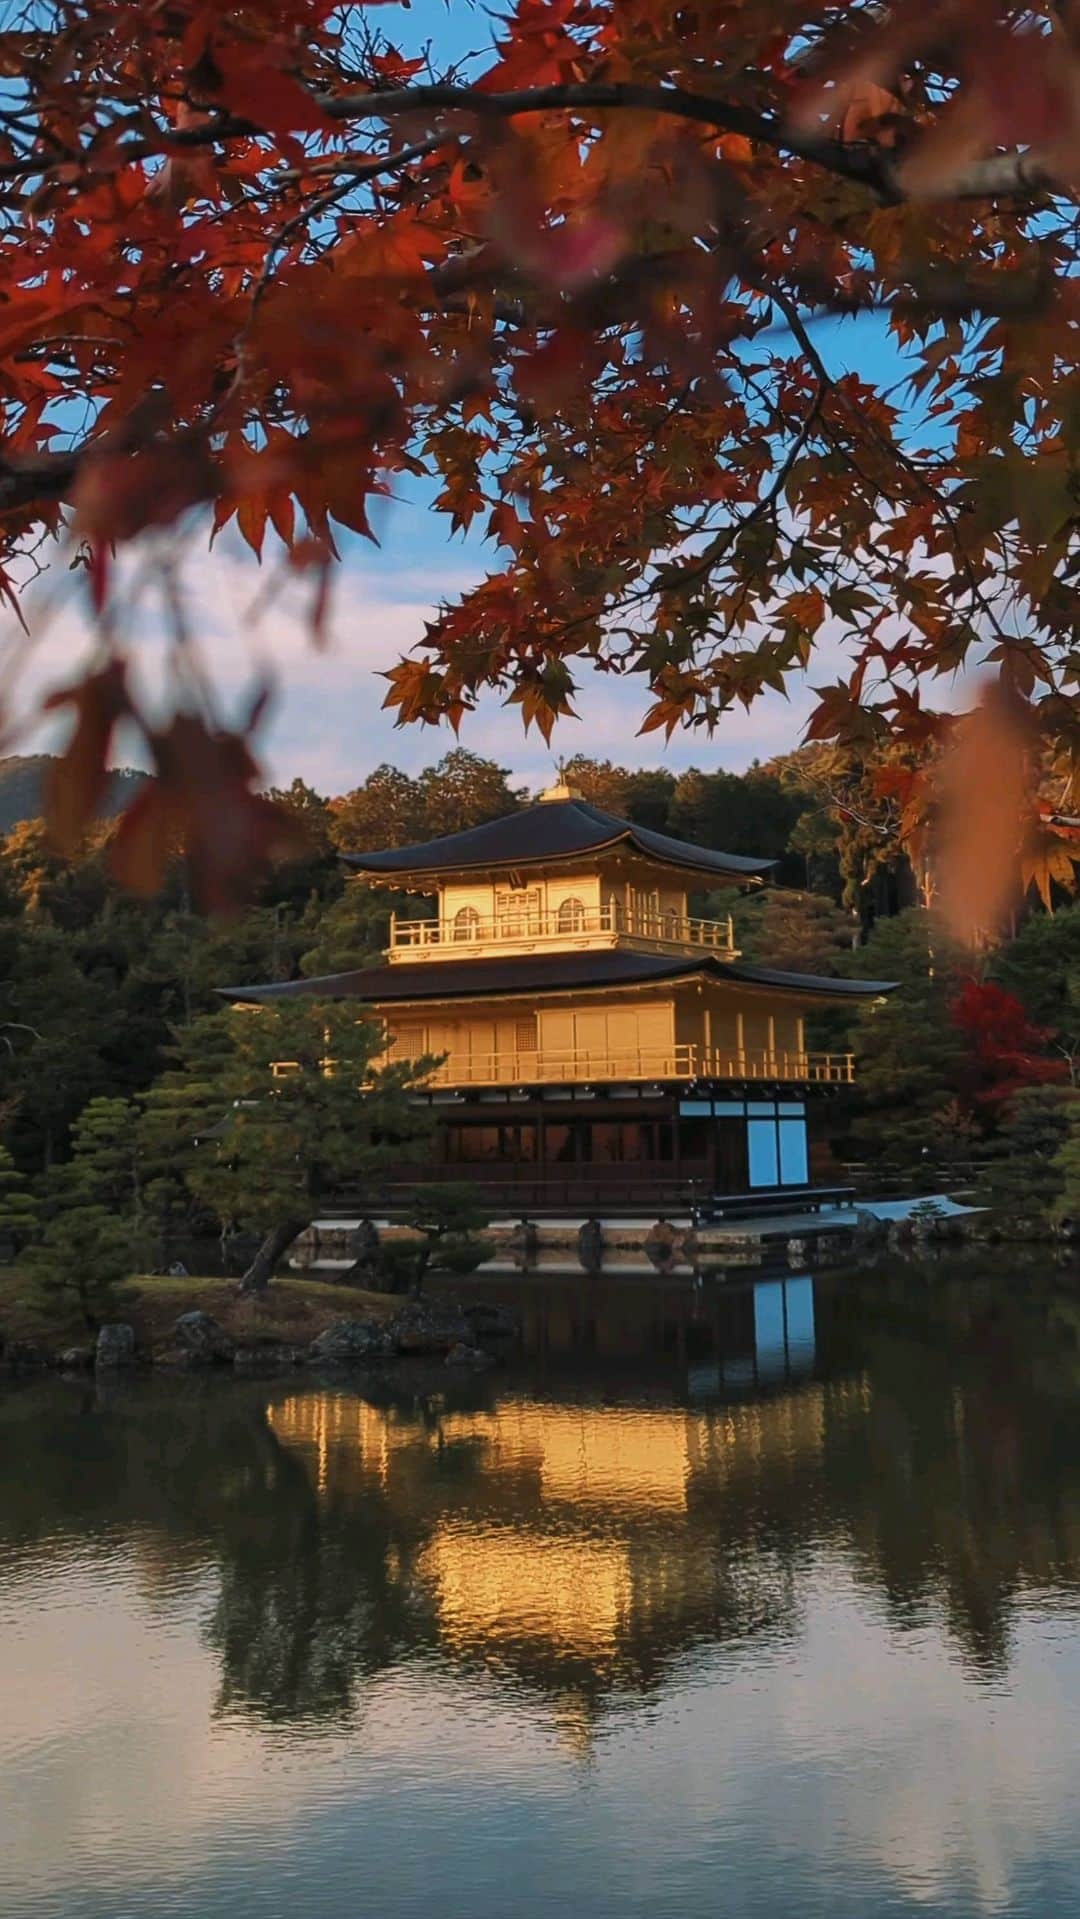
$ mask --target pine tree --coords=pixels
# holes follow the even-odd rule
[[[472,1272],[492,1255],[492,1242],[483,1236],[490,1219],[477,1190],[466,1183],[434,1185],[421,1189],[405,1222],[419,1238],[410,1241],[392,1242],[382,1247],[378,1268],[384,1285],[392,1291],[407,1289],[419,1296],[428,1270],[441,1270],[461,1276]]]
[[[971,1149],[967,1130],[961,1124],[955,1095],[964,1043],[948,1011],[958,987],[957,957],[932,917],[921,909],[912,909],[887,922],[877,922],[872,939],[856,957],[860,975],[899,982],[896,993],[860,1008],[850,1032],[856,1058],[856,1116],[851,1130],[861,1150],[879,1162],[906,1172],[967,1156]]]
[[[45,1222],[40,1241],[27,1252],[26,1262],[48,1290],[75,1294],[88,1327],[116,1308],[115,1289],[131,1276],[138,1261],[140,1200],[136,1150],[137,1111],[131,1102],[97,1097],[85,1106],[72,1131],[72,1160],[47,1175],[42,1211]]]
[[[0,1245],[6,1244],[17,1251],[33,1237],[38,1221],[38,1208],[25,1177],[17,1168],[8,1150],[0,1144]]]
[[[228,1017],[220,1012],[201,1016],[185,1028],[174,1030],[169,1065],[141,1098],[136,1138],[136,1157],[140,1172],[140,1200],[148,1239],[153,1242],[154,1256],[147,1263],[159,1268],[166,1263],[173,1237],[194,1237],[202,1230],[214,1230],[224,1222],[191,1189],[187,1176],[199,1144],[213,1138],[224,1117],[221,1079],[232,1056],[232,1038]]]
[[[1037,1086],[1018,1092],[1010,1101],[999,1134],[988,1149],[988,1160],[980,1185],[981,1197],[993,1208],[1006,1228],[1013,1222],[1044,1224],[1052,1217],[1080,1217],[1080,1096],[1071,1087]]]
[[[825,896],[792,888],[769,888],[738,898],[732,910],[736,944],[750,961],[780,969],[828,976],[844,971],[850,959],[859,925],[853,915]],[[714,896],[719,912],[727,911],[721,894]]]
[[[404,1156],[431,1131],[427,1109],[409,1097],[435,1062],[376,1064],[385,1041],[380,1025],[359,1018],[354,1004],[298,998],[263,1006],[256,1012],[233,1009],[218,1016],[215,1032],[221,1046],[215,1063],[207,1052],[209,1024],[199,1038],[200,1057],[195,1059],[185,1038],[180,1066],[210,1073],[193,1096],[215,1119],[196,1139],[176,1138],[176,1163],[192,1196],[214,1213],[222,1225],[260,1233],[264,1240],[242,1283],[247,1290],[265,1289],[285,1252],[342,1183],[363,1181]],[[282,1061],[289,1069],[275,1075],[274,1066]]]
[[[1024,922],[1016,936],[992,957],[991,976],[1021,1001],[1032,1020],[1050,1031],[1049,1051],[1065,1062],[1074,1085],[1080,1078],[1080,903],[1052,913],[1032,912]]]

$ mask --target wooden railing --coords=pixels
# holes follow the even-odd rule
[[[729,959],[736,956],[732,919],[712,920],[685,917],[674,913],[631,912],[614,902],[597,909],[548,913],[523,909],[492,918],[402,919],[392,914],[390,929],[390,953],[418,956],[433,952],[464,957],[481,946],[554,944],[563,947],[597,936],[623,936],[681,949],[687,946],[711,951]]]
[[[446,1088],[635,1082],[692,1082],[698,1080],[755,1081],[845,1085],[853,1083],[853,1055],[845,1053],[749,1050],[741,1052],[716,1050],[685,1044],[666,1049],[630,1049],[613,1051],[585,1049],[563,1052],[540,1050],[473,1054],[451,1053],[432,1071],[426,1083],[433,1088]],[[295,1062],[275,1062],[275,1077],[297,1070]],[[400,1054],[385,1055],[378,1064],[400,1063]]]
[[[422,1174],[404,1166],[377,1182],[340,1188],[323,1210],[323,1218],[364,1216],[373,1212],[390,1215],[414,1209],[418,1193],[442,1184],[477,1183],[499,1213],[538,1216],[549,1214],[587,1215],[599,1209],[617,1209],[622,1214],[650,1219],[673,1212],[691,1213],[713,1188],[705,1169],[676,1178],[669,1162],[642,1161],[595,1166],[554,1166],[438,1161],[424,1167]]]

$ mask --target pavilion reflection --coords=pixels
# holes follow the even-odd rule
[[[213,1592],[202,1627],[220,1668],[219,1712],[287,1723],[335,1723],[363,1709],[369,1679],[419,1658],[484,1669],[500,1684],[522,1689],[580,1744],[612,1705],[662,1688],[685,1659],[751,1640],[764,1651],[799,1635],[807,1584],[837,1568],[884,1603],[893,1630],[922,1626],[933,1606],[972,1669],[995,1678],[1007,1668],[1015,1615],[1031,1592],[1080,1592],[1080,1365],[1056,1318],[1037,1339],[1030,1305],[995,1304],[990,1318],[967,1288],[962,1321],[942,1326],[943,1291],[856,1300],[850,1287],[817,1288],[817,1364],[807,1371],[808,1321],[796,1277],[779,1298],[747,1285],[722,1300],[687,1301],[681,1332],[653,1299],[624,1303],[602,1334],[628,1356],[583,1361],[552,1337],[568,1297],[559,1292],[547,1317],[547,1362],[465,1379],[437,1372],[318,1390],[194,1379],[66,1389],[40,1381],[0,1400],[0,1572],[43,1566],[73,1538],[105,1553],[126,1541],[149,1605],[168,1608],[187,1581]],[[647,1368],[634,1355],[631,1325],[659,1341]]]
[[[421,1419],[343,1392],[302,1393],[271,1400],[266,1415],[277,1440],[303,1460],[316,1496],[335,1510],[362,1503],[376,1488],[391,1529],[411,1534],[410,1572],[442,1655],[488,1665],[550,1695],[578,1726],[614,1691],[648,1689],[690,1646],[758,1633],[791,1635],[798,1621],[794,1584],[780,1554],[752,1543],[752,1526],[719,1524],[703,1489],[724,1483],[733,1509],[755,1510],[761,1476],[804,1477],[822,1453],[826,1428],[826,1387],[817,1383],[775,1399],[710,1408],[545,1400],[508,1392],[471,1407],[429,1398]]]
[[[672,1364],[685,1375],[691,1397],[723,1396],[803,1378],[814,1370],[816,1347],[814,1281],[807,1275],[700,1283],[690,1270],[657,1270],[625,1259],[606,1261],[601,1273],[589,1275],[574,1261],[521,1275],[485,1270],[484,1296],[513,1307],[523,1326],[522,1344],[534,1379],[548,1367],[589,1369],[598,1361],[655,1371],[658,1360]]]

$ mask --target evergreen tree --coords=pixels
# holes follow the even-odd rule
[[[72,1161],[57,1174],[57,1191],[86,1191],[99,1199],[118,1215],[134,1217],[138,1211],[139,1185],[136,1145],[138,1112],[132,1103],[115,1098],[95,1097],[88,1102],[72,1129]]]
[[[347,884],[341,897],[319,914],[310,928],[312,943],[299,959],[299,971],[307,977],[353,971],[379,962],[389,942],[391,913],[406,917],[420,917],[431,910],[429,902],[402,894],[373,890],[361,884]]]
[[[0,1144],[0,1246],[6,1245],[16,1252],[32,1238],[38,1223],[38,1208],[25,1177],[18,1169],[7,1149]]]
[[[993,979],[1020,999],[1032,1021],[1050,1030],[1049,1051],[1065,1061],[1074,1084],[1080,1079],[1080,904],[1071,904],[1051,914],[1039,911],[1030,913],[1015,936],[993,956],[990,969]]]
[[[421,813],[421,838],[428,839],[467,829],[504,816],[519,809],[525,801],[524,791],[510,786],[508,770],[462,747],[455,747],[434,766],[424,770],[416,783]]]
[[[897,982],[899,988],[885,999],[861,1005],[850,1028],[850,1041],[857,1060],[852,1135],[861,1153],[897,1169],[909,1171],[967,1156],[971,1149],[970,1135],[961,1122],[955,1094],[964,1042],[949,1013],[959,985],[958,956],[934,918],[921,909],[911,909],[891,921],[877,922],[869,944],[851,958],[851,970],[862,976]]]
[[[805,795],[790,792],[777,775],[756,764],[740,775],[722,771],[706,775],[693,768],[678,778],[674,791],[667,830],[676,836],[707,847],[743,856],[783,855],[791,833],[806,803]],[[776,872],[779,879],[796,881],[802,877],[802,861],[782,863]]]
[[[215,1104],[218,1120],[196,1141],[177,1140],[177,1159],[190,1192],[226,1225],[261,1233],[264,1242],[242,1282],[246,1290],[264,1290],[285,1252],[343,1182],[362,1182],[408,1154],[431,1131],[427,1108],[410,1100],[410,1093],[423,1083],[434,1062],[377,1064],[385,1042],[380,1026],[358,1018],[355,1004],[294,998],[249,1011],[229,1011],[219,1016],[224,1042],[201,1100]],[[181,1040],[183,1059],[192,1057]],[[288,1068],[275,1076],[276,1063]]]
[[[1067,1109],[1068,1117],[1067,1130],[1045,1172],[1039,1164],[1040,1186],[1046,1195],[1044,1203],[1052,1218],[1059,1223],[1075,1227],[1080,1221],[1080,1113],[1076,1094],[1072,1093]],[[1051,1186],[1054,1179],[1057,1183],[1056,1190]]]
[[[663,769],[630,769],[605,760],[596,760],[585,754],[575,754],[562,763],[562,774],[566,783],[586,800],[601,809],[658,832],[669,831],[669,817],[676,788],[675,778]]]
[[[329,802],[297,777],[287,789],[270,788],[268,797],[280,805],[299,822],[305,847],[298,857],[278,862],[271,866],[259,890],[259,904],[280,912],[285,909],[294,916],[302,911],[307,900],[314,894],[319,897],[334,896],[340,891],[342,876],[331,829],[333,816]]]
[[[490,1217],[476,1188],[466,1183],[444,1183],[421,1188],[404,1223],[418,1236],[416,1240],[391,1242],[381,1248],[377,1270],[389,1291],[409,1290],[418,1297],[429,1269],[465,1275],[474,1271],[493,1252],[493,1243],[482,1235]]]
[[[423,807],[417,783],[401,769],[384,763],[373,770],[359,787],[330,803],[329,830],[334,843],[342,853],[368,851],[411,844],[423,837]]]
[[[4,1093],[19,1102],[10,1131],[12,1151],[25,1169],[47,1167],[64,1152],[70,1127],[79,1111],[94,1094],[115,1090],[118,1074],[115,1052],[119,1045],[123,1014],[115,982],[102,975],[90,976],[80,967],[73,942],[47,920],[30,919],[0,923],[0,1034],[4,1042]]]
[[[71,1160],[47,1176],[42,1212],[45,1221],[40,1241],[27,1252],[26,1263],[47,1289],[75,1295],[89,1328],[115,1307],[115,1289],[133,1274],[140,1252],[140,1201],[136,1151],[137,1112],[130,1102],[98,1097],[89,1102],[73,1127]]]
[[[1068,1087],[1038,1086],[1022,1090],[1010,1100],[998,1137],[988,1146],[986,1167],[980,1182],[980,1197],[1000,1215],[1003,1224],[1017,1222],[1043,1224],[1050,1216],[1080,1217],[1080,1096]]]
[[[736,944],[749,960],[779,969],[828,976],[843,972],[849,962],[858,928],[852,914],[821,895],[785,888],[768,888],[736,898],[732,911]],[[723,893],[711,896],[719,913],[726,912]]]
[[[847,911],[857,911],[857,907],[845,901],[845,882],[841,870],[841,845],[838,827],[821,805],[809,805],[799,816],[790,833],[787,845],[790,864],[797,860],[802,869],[800,880],[807,890],[827,897],[837,906],[844,905]]]
[[[223,1122],[221,1081],[232,1060],[232,1033],[229,1017],[220,1012],[200,1016],[189,1027],[175,1030],[169,1053],[170,1064],[141,1098],[135,1151],[140,1172],[141,1203],[148,1237],[153,1241],[155,1267],[164,1266],[169,1260],[172,1240],[215,1230],[219,1223],[216,1212],[197,1198],[186,1178],[194,1155]]]

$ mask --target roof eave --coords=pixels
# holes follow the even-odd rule
[[[413,865],[400,867],[371,865],[364,854],[341,854],[342,863],[364,878],[406,888],[421,882],[447,882],[456,876],[578,862],[602,855],[623,844],[631,844],[641,858],[657,866],[665,866],[721,883],[762,885],[766,876],[780,863],[774,859],[752,862],[745,868],[709,865],[671,855],[660,855],[641,844],[631,832],[580,849],[517,855],[510,859],[462,861],[453,865]]]
[[[549,982],[542,978],[501,984],[484,977],[485,970],[500,965],[497,960],[479,959],[466,963],[476,969],[474,983],[448,988],[440,979],[440,968],[416,968],[415,1001],[471,1001],[485,997],[495,999],[546,998],[594,992],[613,994],[685,983],[706,978],[714,984],[776,994],[810,1004],[865,1003],[897,990],[898,982],[796,975],[786,976],[705,956],[678,959],[639,977]],[[375,981],[370,995],[362,991],[363,973],[350,973],[287,983],[215,989],[217,995],[234,1005],[260,1005],[299,995],[290,986],[317,998],[319,985],[326,985],[328,996],[374,1005],[411,1003],[406,981],[413,969],[400,968],[395,983],[404,989],[390,1003],[381,996]]]

